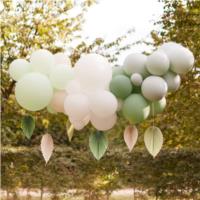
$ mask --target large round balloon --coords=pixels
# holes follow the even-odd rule
[[[134,124],[139,123],[145,120],[149,115],[150,111],[150,107],[149,105],[143,96],[139,94],[131,94],[124,102],[122,108],[122,110],[124,117],[132,123]]]
[[[181,80],[180,75],[174,73],[169,71],[168,73],[163,76],[163,77],[167,83],[168,87],[168,91],[171,92],[172,92],[176,91],[179,87],[181,83]]]
[[[130,95],[132,91],[132,84],[129,78],[124,75],[118,75],[114,77],[113,77],[112,81],[110,83],[110,90],[117,98],[124,99]]]
[[[64,64],[69,67],[71,67],[71,62],[69,58],[66,53],[59,52],[59,53],[54,54],[55,62],[56,65],[63,64]]]
[[[101,91],[94,92],[91,96],[90,94],[90,108],[91,110],[96,116],[104,118],[108,117],[112,115],[117,111],[118,103],[116,97],[110,92],[105,90],[101,90]]]
[[[80,83],[83,88],[86,88],[92,90],[101,89],[99,88],[103,89],[107,88],[109,85],[109,83],[112,78],[112,68],[107,59],[100,55],[96,54],[88,54],[83,56],[82,56],[75,65],[74,70],[75,68],[75,77]]]
[[[144,97],[151,101],[157,101],[163,98],[167,93],[167,89],[168,89],[166,81],[162,78],[157,76],[149,76],[143,81],[141,89],[142,89],[142,93]]]
[[[50,82],[46,76],[42,74],[34,72],[25,75],[17,82],[15,90],[15,94],[17,102],[24,108],[30,111],[37,111],[42,109],[46,107],[50,102],[53,95],[53,90]]]
[[[30,63],[24,59],[17,59],[15,60],[10,64],[9,69],[9,73],[13,80],[14,79],[16,81],[17,81],[21,78],[31,70]]]
[[[134,73],[138,73],[142,75],[144,77],[146,77],[148,73],[146,69],[145,63],[146,63],[147,56],[146,56],[143,54],[138,53],[135,53],[128,55],[125,59],[123,66],[124,70],[128,75],[132,75]]]
[[[89,100],[87,96],[83,94],[71,94],[67,96],[64,102],[64,107],[65,113],[69,116],[75,118],[73,119],[81,120],[87,116],[89,115],[90,111],[89,104]]]
[[[170,61],[171,70],[176,73],[179,74],[184,74],[186,73],[193,67],[194,63],[194,57],[192,52],[188,49],[180,45],[172,43],[169,43],[167,46],[165,43],[165,47],[163,44],[163,48],[161,45],[160,49],[162,49],[167,55]]]
[[[52,99],[50,103],[50,107],[55,111],[58,112],[64,112],[64,101],[66,97],[66,92],[64,91],[56,91],[53,95]]]
[[[170,65],[169,60],[166,54],[162,51],[157,51],[153,52],[149,57],[148,55],[146,65],[148,71],[152,74],[155,75],[164,75],[168,70]]]
[[[166,99],[164,96],[161,100],[152,102],[150,105],[150,114],[151,116],[155,116],[157,114],[162,113],[166,106]]]
[[[39,49],[41,50],[38,50],[32,53],[31,57],[30,58],[30,62],[32,70],[36,72],[45,73],[43,74],[49,75],[49,74],[51,70],[51,68],[53,68],[55,64],[55,59],[52,53],[47,50],[43,49]]]
[[[79,130],[83,129],[89,122],[90,120],[90,116],[89,115],[84,118],[80,120],[74,119],[73,117],[69,117],[69,120],[74,127],[74,129]]]
[[[58,65],[51,69],[50,75],[49,77],[52,84],[54,88],[61,90],[64,90],[66,87],[69,81],[73,79],[74,77],[74,72],[73,68],[67,67],[64,65]]]
[[[122,67],[120,66],[116,66],[112,67],[112,75],[113,77],[119,75],[126,75]]]
[[[116,114],[113,115],[106,118],[100,118],[95,115],[92,112],[91,115],[91,122],[92,124],[97,130],[104,131],[111,129],[115,124],[117,120],[117,118]]]

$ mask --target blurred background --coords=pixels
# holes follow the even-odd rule
[[[1,193],[2,199],[11,200],[100,200],[173,199],[200,199],[200,75],[200,0],[97,0],[4,0],[0,2],[1,28],[1,113],[2,124],[1,129]],[[162,129],[164,136],[164,148],[154,160],[147,152],[144,146],[143,137],[144,130],[152,124],[152,119],[147,120],[139,126],[139,139],[133,151],[129,153],[123,139],[123,133],[126,123],[122,117],[112,131],[106,132],[109,139],[109,147],[103,158],[99,162],[94,159],[88,147],[88,136],[94,129],[89,126],[82,131],[75,133],[71,143],[68,140],[66,130],[67,117],[63,114],[55,115],[51,114],[46,111],[31,113],[36,118],[36,129],[31,140],[25,138],[21,129],[21,120],[24,115],[29,113],[21,108],[16,102],[13,94],[14,84],[8,74],[8,66],[15,58],[25,58],[29,59],[29,55],[35,50],[41,48],[47,49],[54,53],[59,52],[65,52],[70,57],[73,64],[78,60],[81,54],[93,52],[106,56],[113,65],[122,65],[124,58],[131,52],[141,52],[148,55],[161,44],[167,41],[174,41],[180,43],[191,50],[195,57],[195,68],[183,77],[180,89],[167,97],[168,102],[165,112],[155,117],[155,124]],[[56,147],[50,161],[46,166],[39,149],[41,137],[46,132],[52,134]]]

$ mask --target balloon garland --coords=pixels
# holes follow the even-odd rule
[[[194,62],[194,57],[191,51],[179,44],[173,42],[169,42],[163,44],[149,56],[137,53],[128,55],[125,59],[123,66],[113,67],[103,56],[96,54],[87,54],[82,56],[72,69],[70,59],[63,53],[58,53],[54,55],[50,52],[43,49],[33,52],[30,58],[30,62],[23,59],[16,59],[10,64],[9,71],[10,76],[16,81],[15,94],[16,100],[21,107],[29,111],[38,111],[45,108],[52,113],[63,113],[67,115],[72,125],[68,131],[70,141],[73,134],[73,129],[77,130],[81,130],[90,122],[98,131],[90,136],[89,143],[90,148],[95,158],[100,159],[105,152],[108,145],[107,139],[103,131],[107,131],[113,127],[117,121],[117,113],[122,112],[126,120],[131,124],[125,128],[124,135],[124,139],[130,151],[131,151],[137,140],[138,136],[138,132],[135,125],[144,121],[150,116],[154,117],[157,114],[163,112],[166,105],[166,98],[167,92],[174,92],[179,88],[181,81],[180,75],[185,74],[192,69]],[[163,143],[163,135],[159,128],[154,126],[148,128],[145,132],[144,137],[145,144],[150,154],[155,157],[159,152]],[[53,141],[50,134],[46,134],[42,137],[41,144],[41,151],[47,163],[53,151]],[[30,116],[26,116],[22,121],[22,128],[26,136],[31,137],[34,129],[34,121]]]

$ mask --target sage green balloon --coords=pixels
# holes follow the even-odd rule
[[[118,75],[114,77],[113,78],[110,84],[110,90],[117,98],[124,99],[130,95],[132,91],[132,84],[129,78],[124,75]]]
[[[150,114],[151,116],[155,116],[155,115],[163,112],[166,106],[166,99],[164,96],[161,100],[152,102],[150,105]]]
[[[50,102],[53,95],[53,89],[49,80],[46,76],[40,73],[35,72],[31,72],[23,76],[16,84],[15,91],[15,95],[16,99],[20,106],[30,111],[37,111],[42,109],[46,107]]]
[[[125,73],[122,67],[120,66],[115,66],[113,67],[112,68],[112,75],[113,77],[119,75],[125,75]]]
[[[150,111],[150,107],[148,103],[145,99],[141,94],[132,94],[125,100],[123,105],[122,110],[124,117],[132,123],[134,124],[139,123],[145,120],[149,115]]]

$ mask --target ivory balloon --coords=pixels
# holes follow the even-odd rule
[[[71,67],[71,62],[69,58],[66,53],[59,52],[59,53],[54,54],[55,62],[56,65],[64,64],[65,65],[68,67]]]
[[[31,54],[30,61],[31,66],[32,70],[32,71],[39,72],[44,74],[49,75],[51,68],[53,68],[55,64],[55,59],[53,55],[50,51],[43,49],[39,49]]]
[[[73,79],[74,77],[74,72],[73,68],[66,67],[65,65],[59,65],[53,68],[52,69],[50,73],[50,76],[49,77],[52,84],[54,88],[61,90],[64,90],[66,87],[69,81]]]
[[[69,81],[66,87],[66,90],[67,94],[81,93],[81,87],[80,83],[76,80],[72,80],[70,81]]]
[[[133,85],[138,86],[140,86],[142,83],[143,79],[142,75],[141,75],[138,73],[133,73],[131,76],[131,80],[133,84]]]
[[[168,72],[168,73],[163,76],[163,77],[167,83],[168,87],[168,91],[171,92],[172,92],[176,91],[179,87],[181,83],[181,79],[179,75],[172,72]]]
[[[89,104],[89,100],[87,96],[83,94],[71,94],[67,96],[64,102],[64,107],[65,113],[69,116],[73,117],[78,120],[81,119],[82,119],[88,115],[89,115],[90,111]]]
[[[9,73],[13,80],[14,79],[16,81],[17,81],[21,78],[26,74],[30,72],[31,69],[30,64],[30,63],[24,59],[18,59],[14,60],[10,65],[9,68]]]
[[[164,52],[160,51],[156,51],[154,52],[149,56],[147,58],[146,66],[148,71],[152,74],[155,75],[163,75],[168,71],[170,64],[169,60],[167,56]]]
[[[127,73],[125,74],[132,75],[134,73],[138,73],[142,75],[144,77],[146,77],[148,73],[145,66],[146,61],[147,57],[147,56],[144,55],[139,53],[135,53],[128,55],[125,59],[123,66],[124,70]]]
[[[110,90],[117,98],[124,99],[130,95],[132,91],[132,85],[130,80],[127,76],[123,75],[116,75],[118,76],[113,77],[112,81],[110,83]]]
[[[81,86],[88,89],[95,90],[100,88],[103,89],[107,88],[112,77],[112,68],[107,59],[100,55],[96,54],[89,54],[82,56],[75,65],[74,70],[75,68],[76,79],[80,82]]]
[[[17,83],[15,89],[15,96],[18,103],[24,108],[30,111],[37,111],[42,109],[46,107],[50,102],[53,95],[53,90],[50,82],[46,76],[42,74],[34,72],[24,75]]]
[[[117,118],[116,114],[113,115],[106,118],[100,118],[93,114],[91,114],[91,122],[92,124],[97,130],[104,131],[111,129],[115,124],[117,120]]]
[[[167,55],[170,61],[170,63],[171,67],[170,67],[172,71],[178,74],[184,74],[186,73],[193,67],[194,63],[194,57],[191,51],[188,49],[178,44],[174,43],[169,43],[162,45],[159,49],[163,50]]]
[[[52,99],[50,103],[50,105],[53,110],[57,112],[64,112],[64,101],[66,97],[66,92],[64,91],[56,91],[53,95]]]
[[[101,91],[94,92],[93,95],[90,96],[90,108],[93,113],[97,116],[101,118],[105,118],[110,116],[114,114],[117,110],[118,104],[116,97],[110,92],[105,90],[99,90]]]
[[[155,116],[157,114],[162,113],[166,106],[166,99],[164,96],[161,100],[152,102],[150,105],[150,114],[151,116]]]
[[[163,98],[167,93],[167,89],[168,89],[166,81],[162,78],[157,76],[149,76],[143,81],[141,89],[142,89],[142,93],[144,97],[151,101],[157,101]]]
[[[145,120],[149,115],[150,111],[150,107],[146,100],[145,99],[141,94],[132,94],[124,101],[123,105],[122,110],[124,117],[132,123],[134,124],[139,123]]]

